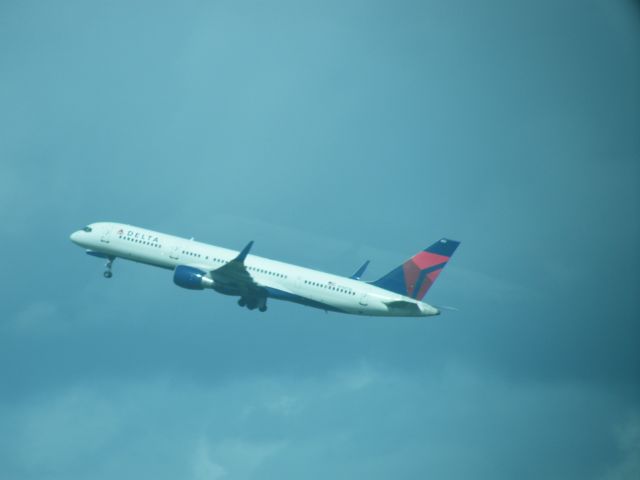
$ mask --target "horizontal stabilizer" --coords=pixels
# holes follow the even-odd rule
[[[390,312],[399,313],[416,314],[421,312],[419,305],[413,302],[398,300],[400,301],[396,301],[384,302],[388,307]]]

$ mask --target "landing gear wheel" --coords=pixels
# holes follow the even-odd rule
[[[244,307],[246,306],[246,302],[244,298],[240,298],[237,303],[240,307]]]
[[[259,298],[257,305],[260,312],[265,312],[267,309],[267,297],[265,296]]]
[[[108,279],[112,277],[112,265],[115,259],[115,257],[108,257],[108,261],[106,264],[106,269],[103,274],[103,276]]]

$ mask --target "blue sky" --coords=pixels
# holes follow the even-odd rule
[[[640,236],[640,11],[632,1],[349,1],[3,2],[0,7],[0,226],[4,254],[0,311],[0,477],[15,479],[136,478],[239,479],[270,478],[543,478],[620,480],[640,476],[639,254]],[[116,260],[113,280],[102,279],[102,265],[69,242],[68,235],[90,221],[121,221],[236,249],[255,239],[254,253],[348,276],[367,258],[372,281],[442,235],[463,243],[425,300],[459,307],[435,319],[356,318],[273,302],[265,315],[238,308],[233,298],[176,288],[167,272]]]

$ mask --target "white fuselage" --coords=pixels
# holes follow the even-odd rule
[[[327,310],[332,310],[353,314],[377,316],[426,316],[440,314],[437,309],[426,303],[388,291],[361,281],[260,257],[249,254],[244,261],[247,270],[255,282],[269,290],[269,298],[287,300]],[[114,258],[121,258],[172,270],[181,265],[193,267],[206,271],[216,270],[235,258],[239,252],[183,238],[120,223],[99,222],[89,225],[90,231],[79,230],[70,236],[73,242],[87,249],[88,253]],[[400,310],[388,307],[391,302],[413,303],[417,308]]]

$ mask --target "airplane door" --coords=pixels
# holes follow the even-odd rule
[[[172,247],[169,253],[169,258],[173,260],[178,260],[180,257],[180,248],[179,246],[175,246],[173,247]]]
[[[100,240],[102,243],[110,243],[110,229],[108,226],[106,229],[102,231],[101,235]]]
[[[359,301],[359,304],[362,306],[367,306],[368,304],[368,296],[365,292],[365,294],[363,294]]]

